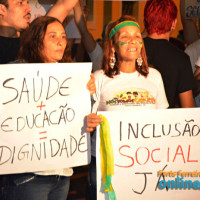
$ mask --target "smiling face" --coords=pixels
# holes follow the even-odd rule
[[[126,26],[122,28],[116,33],[114,40],[115,40],[114,48],[118,56],[120,61],[134,61],[139,57],[141,53],[141,49],[143,45],[143,42],[140,30],[138,27],[134,26]]]
[[[8,8],[4,8],[2,25],[12,27],[16,29],[18,31],[22,31],[22,30],[27,28],[30,22],[30,16],[31,18],[30,11],[31,13],[31,8],[28,3],[28,0],[8,0]]]
[[[54,63],[59,61],[62,59],[67,43],[66,34],[64,29],[62,25],[58,22],[57,21],[48,25],[47,28],[44,38],[43,43],[43,47],[42,54],[43,54],[45,58],[44,62],[49,63]]]

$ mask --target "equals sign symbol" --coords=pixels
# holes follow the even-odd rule
[[[43,132],[39,132],[39,134],[46,134],[48,132],[44,131]],[[41,137],[40,140],[45,139],[47,139],[47,137]]]

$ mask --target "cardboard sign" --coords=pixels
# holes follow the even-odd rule
[[[1,136],[0,143],[0,174],[30,172],[64,168],[88,164],[90,157],[90,147],[88,147],[89,134],[86,133],[85,124],[85,117],[91,110],[90,94],[86,86],[90,78],[91,68],[92,63],[56,63],[54,64],[50,63],[48,64],[13,64],[1,65],[0,70],[0,127],[0,132]]]
[[[114,155],[114,174],[112,177],[112,183],[116,196],[116,200],[127,200],[134,199],[147,200],[151,199],[158,200],[167,200],[171,199],[176,200],[198,200],[200,192],[200,147],[199,143],[200,139],[200,120],[199,116],[200,112],[199,108],[191,109],[175,109],[157,110],[122,112],[99,112],[108,119],[110,126],[110,132]],[[103,191],[99,147],[100,149],[99,139],[99,129],[97,135],[97,146],[96,150],[97,154],[97,200],[109,200],[108,194]]]

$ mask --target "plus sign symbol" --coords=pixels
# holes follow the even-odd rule
[[[42,108],[46,106],[45,104],[44,106],[42,101],[41,100],[41,104],[36,107],[40,108],[41,111],[42,109]]]

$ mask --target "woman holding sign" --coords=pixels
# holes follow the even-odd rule
[[[16,63],[46,63],[67,62],[71,62],[70,51],[66,37],[65,30],[61,22],[55,18],[46,16],[42,16],[34,20],[23,34],[21,38],[21,45],[19,53],[19,61]],[[47,200],[66,200],[69,188],[70,177],[74,171],[70,168],[66,168],[64,169],[55,170],[33,173],[27,173],[4,175],[0,176],[0,186],[1,190],[0,195],[1,200],[7,199],[6,200]],[[95,92],[95,84],[93,74],[90,80],[87,85],[91,95]]]
[[[129,16],[122,16],[121,18],[109,25],[106,37],[106,41],[104,51],[103,63],[102,70],[95,72],[96,91],[95,96],[96,102],[93,108],[93,112],[87,118],[88,131],[92,133],[102,120],[100,116],[97,116],[96,111],[105,111],[145,109],[163,109],[168,107],[168,103],[166,97],[161,74],[156,70],[148,65],[144,46],[139,25],[133,17]],[[91,162],[90,175],[92,199],[96,199],[96,182],[95,178],[96,174],[95,154],[96,156],[95,145],[96,137],[94,133],[92,140],[92,153],[93,157]]]

